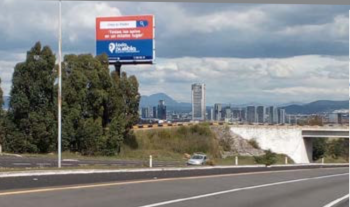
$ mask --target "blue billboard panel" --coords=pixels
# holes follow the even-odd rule
[[[108,55],[110,62],[122,61],[120,62],[127,61],[153,61],[154,57],[153,56],[153,39],[144,39],[142,40],[105,40],[97,41],[97,54],[101,54],[105,53]]]

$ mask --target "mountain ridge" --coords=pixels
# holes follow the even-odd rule
[[[337,110],[349,110],[349,104],[348,100],[343,101],[335,100],[337,101],[331,100],[317,100],[309,103],[291,102],[283,104],[277,104],[274,106],[285,109],[287,114],[307,114],[328,113]],[[157,106],[159,100],[164,100],[168,111],[189,112],[191,111],[191,103],[178,102],[165,93],[157,93],[147,96],[141,96],[140,107],[150,107]],[[237,107],[242,107],[250,105],[262,105],[269,106],[265,104],[260,104],[251,102],[246,104],[222,104],[224,107],[229,105]]]

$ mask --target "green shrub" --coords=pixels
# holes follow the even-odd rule
[[[251,139],[247,142],[254,148],[257,149],[261,149],[260,146],[256,140],[257,139]]]
[[[324,157],[327,149],[327,140],[322,138],[317,138],[319,139],[315,139],[312,141],[313,149],[313,155],[312,153],[313,159],[314,161]]]
[[[255,162],[258,164],[263,164],[267,166],[269,166],[276,163],[277,161],[277,155],[270,150],[266,150],[265,153],[265,155],[259,156],[254,156]]]

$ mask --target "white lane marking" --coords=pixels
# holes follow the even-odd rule
[[[348,194],[344,196],[335,200],[324,206],[322,207],[332,207],[344,200],[348,198],[349,198],[349,194]]]
[[[61,161],[68,162],[78,162],[80,160],[74,159],[64,159]]]
[[[31,165],[31,163],[13,163],[13,165]]]
[[[62,170],[56,171],[58,170],[35,171],[9,172],[0,172],[0,178],[13,177],[39,176],[52,175],[56,175],[79,174],[84,174],[107,173],[120,173],[131,172],[129,173],[138,172],[150,172],[173,171],[185,171],[198,170],[221,169],[234,169],[247,168],[251,169],[264,168],[266,167],[263,165],[244,165],[240,166],[215,166],[193,167],[167,167],[151,168],[145,169],[147,168],[127,169],[118,169],[108,170],[104,169],[80,170]],[[339,169],[348,168],[349,165],[331,164],[323,164],[323,166],[332,165],[336,165],[335,166],[339,165]],[[322,166],[320,165],[312,164],[310,165],[295,165],[298,166]],[[307,170],[317,170],[315,169],[299,169],[296,171]],[[334,170],[334,168],[323,168],[323,170]],[[89,165],[83,164],[77,164],[80,166],[87,166]],[[284,170],[287,171],[294,171],[292,170]],[[126,164],[120,164],[124,166]],[[277,168],[275,171],[279,171]],[[129,164],[133,166],[133,164]],[[322,168],[317,168],[320,169]]]
[[[328,178],[349,175],[349,173],[344,173],[342,174],[337,174],[324,176],[316,177],[305,178],[293,180],[277,182],[253,186],[238,188],[222,191],[211,193],[200,195],[184,198],[177,199],[156,203],[147,205],[139,206],[142,207],[153,207],[162,206],[170,204],[176,203],[203,198],[230,193],[236,192],[239,191],[248,190],[266,187],[278,185],[293,183],[311,180],[323,179]]]

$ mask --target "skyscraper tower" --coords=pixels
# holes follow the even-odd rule
[[[250,123],[255,123],[256,121],[256,107],[254,106],[247,106],[247,122]]]
[[[157,109],[158,113],[156,114],[158,115],[158,119],[165,120],[166,120],[166,108],[165,101],[163,100],[159,100],[158,109],[157,107],[158,111]]]
[[[214,120],[217,121],[221,121],[222,119],[222,105],[218,103],[214,105]]]
[[[257,122],[260,123],[264,123],[265,121],[265,107],[263,106],[257,106],[256,110],[257,118]]]
[[[278,111],[278,123],[281,124],[285,124],[286,122],[286,118],[285,120],[286,116],[285,109],[279,108]]]
[[[278,111],[276,107],[272,106],[271,106],[268,108],[269,112],[269,122],[270,124],[274,124],[278,123]]]
[[[201,84],[197,83],[196,84],[192,84],[191,91],[192,89],[192,120],[197,120],[204,121],[206,117],[206,103],[205,88],[205,84]]]

